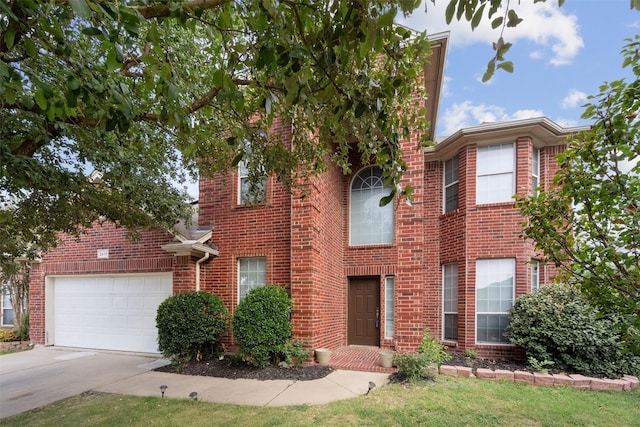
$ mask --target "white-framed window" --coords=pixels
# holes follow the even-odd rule
[[[458,207],[458,198],[459,192],[458,185],[459,177],[458,156],[452,158],[444,163],[444,213],[456,210]]]
[[[450,341],[457,341],[458,337],[458,267],[456,263],[442,265],[443,283],[443,339]]]
[[[540,150],[534,147],[532,151],[532,194],[537,195],[539,190],[538,189],[540,183],[539,179],[540,175]]]
[[[531,288],[531,292],[536,292],[539,288],[539,270],[540,264],[538,260],[531,260],[530,264],[530,268],[531,276],[530,274],[531,284],[530,282]]]
[[[248,165],[252,155],[250,142],[243,141],[244,157],[238,164],[238,198],[237,203],[241,205],[246,204],[257,204],[266,202],[266,174],[262,169],[250,171]]]
[[[381,199],[391,194],[391,188],[384,184],[382,169],[376,167],[368,167],[359,172],[354,178],[351,185],[350,198],[350,245],[393,244],[394,228],[394,212],[393,201],[384,206],[380,206]]]
[[[395,280],[394,276],[386,276],[385,279],[385,338],[390,339],[394,338],[395,327],[394,329],[395,321]]]
[[[8,292],[5,289],[2,293],[2,313],[1,322],[2,326],[14,326],[14,312]]]
[[[250,290],[267,285],[266,284],[266,257],[247,257],[238,259],[238,283],[238,289],[239,301],[243,299]]]
[[[515,191],[515,144],[510,143],[497,145],[478,147],[477,151],[476,168],[477,175],[476,188],[476,204],[483,204],[505,202],[511,201]]]
[[[508,310],[513,306],[515,286],[515,259],[507,258],[503,259],[482,259],[476,261],[476,343],[510,343],[504,333],[509,322]]]

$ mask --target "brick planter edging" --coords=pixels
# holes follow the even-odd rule
[[[440,375],[450,376],[473,377],[489,380],[505,380],[517,382],[526,382],[534,385],[547,386],[564,386],[581,389],[600,390],[631,391],[639,386],[640,381],[636,376],[625,375],[620,379],[604,379],[588,377],[582,375],[574,374],[569,375],[563,374],[553,374],[533,373],[526,371],[520,371],[492,370],[484,368],[478,368],[475,376],[471,372],[471,368],[458,366],[442,365],[439,369]]]
[[[33,347],[32,342],[28,340],[26,341],[18,341],[0,342],[0,351],[22,351]]]

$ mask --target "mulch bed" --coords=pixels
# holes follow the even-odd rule
[[[308,365],[293,367],[286,367],[272,366],[264,368],[257,368],[239,360],[233,356],[228,356],[222,359],[215,358],[189,363],[180,367],[169,365],[155,369],[156,371],[198,376],[207,376],[232,379],[281,380],[307,381],[323,378],[333,371],[331,367],[320,365]],[[471,367],[475,375],[478,368],[484,368],[494,370],[498,369],[514,371],[519,370],[528,370],[524,363],[518,361],[478,358],[470,358],[456,353],[451,359],[444,363],[444,365]]]
[[[443,363],[443,365],[456,366],[471,367],[474,374],[476,374],[478,368],[482,368],[494,370],[523,371],[527,371],[529,370],[522,361],[494,359],[478,358],[479,357],[473,358],[467,357],[461,354],[454,354],[451,359]]]
[[[206,376],[234,379],[281,380],[308,381],[323,378],[334,370],[330,367],[322,365],[314,365],[291,367],[286,367],[272,366],[264,368],[257,368],[238,360],[235,357],[231,356],[220,359],[216,358],[195,362],[191,362],[179,368],[173,365],[169,365],[155,369],[156,371],[183,374],[185,375]]]

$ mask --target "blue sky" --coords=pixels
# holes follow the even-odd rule
[[[505,58],[514,62],[515,68],[513,75],[499,70],[487,84],[480,82],[487,63],[494,54],[490,44],[499,38],[499,29],[493,31],[487,19],[473,33],[468,22],[454,22],[447,27],[443,13],[449,0],[436,0],[436,5],[427,0],[427,11],[422,7],[409,18],[398,22],[411,28],[433,34],[450,31],[450,40],[436,132],[438,136],[447,136],[459,129],[481,123],[545,116],[565,127],[590,124],[580,119],[587,95],[596,95],[602,82],[631,77],[631,71],[622,68],[621,52],[625,39],[640,34],[640,12],[630,9],[630,0],[568,0],[559,8],[556,0],[534,4],[533,0],[512,0],[511,5],[524,20],[518,27],[505,30],[504,39],[514,44]]]

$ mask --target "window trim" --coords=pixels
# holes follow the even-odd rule
[[[442,337],[443,341],[456,342],[458,341],[458,332],[459,312],[458,295],[459,291],[458,270],[458,264],[457,262],[442,264]],[[447,277],[455,278],[455,305],[456,311],[446,311],[446,303]],[[456,323],[456,329],[455,338],[446,338],[446,314],[450,315],[455,314],[457,320]],[[454,275],[447,275],[447,268],[455,267]],[[453,289],[453,285],[449,287]]]
[[[511,301],[510,308],[512,307],[515,301],[516,281],[516,259],[512,257],[506,257],[504,258],[482,258],[476,259],[475,284],[475,291],[476,295],[475,300],[475,343],[481,345],[512,345],[508,340],[504,341],[480,341],[478,337],[479,322],[478,321],[479,315],[509,315],[508,311],[479,311],[478,308],[478,291],[479,267],[479,263],[511,260]],[[496,266],[492,266],[489,270],[496,270]]]
[[[447,161],[443,162],[443,213],[451,212],[457,210],[459,206],[459,161],[458,154]],[[448,199],[447,195],[449,190],[455,186],[457,190],[455,204],[455,208],[447,209],[447,203]],[[447,184],[447,173],[448,169],[447,166],[450,162],[455,163],[455,174],[456,178],[451,182]]]
[[[502,143],[476,147],[476,205],[492,204],[499,203],[507,203],[513,201],[513,197],[516,193],[516,177],[517,147],[513,141],[508,143]],[[512,157],[509,171],[485,173],[481,174],[478,167],[481,150],[489,150],[494,147],[507,147],[508,145],[512,150]],[[485,187],[480,185],[481,178],[493,176],[500,176],[502,175],[510,175],[510,179],[511,193],[509,197],[503,200],[480,201],[481,190]]]
[[[533,146],[532,151],[532,187],[531,192],[532,190],[532,195],[537,196],[539,192],[538,188],[540,185],[540,149]]]
[[[1,303],[2,311],[0,314],[0,326],[15,326],[15,314],[13,306],[12,306],[9,294],[4,288],[1,293],[2,300]],[[14,322],[10,323],[5,323],[5,311],[11,311]],[[5,302],[8,302],[8,307],[6,306]]]
[[[380,198],[384,197],[391,193],[391,187],[385,185],[382,176],[382,169],[377,166],[374,165],[363,168],[355,174],[353,176],[349,188],[349,246],[353,247],[358,246],[391,245],[395,243],[395,209],[393,199],[388,205],[378,208],[388,210],[387,214],[390,215],[389,221],[391,225],[391,230],[380,229],[380,235],[385,235],[390,232],[390,239],[382,241],[382,239],[372,242],[371,241],[363,242],[358,241],[354,243],[354,218],[355,218],[353,210],[354,202],[354,185],[357,179],[368,171],[374,170],[378,170],[381,176],[382,187],[370,187],[368,188],[380,189]],[[361,188],[355,191],[362,191]],[[363,182],[366,180],[360,178]]]
[[[395,335],[395,276],[385,276],[385,329],[384,333],[385,339],[393,339]]]
[[[538,291],[540,287],[539,279],[540,277],[540,260],[532,259],[530,263],[530,290],[532,293]]]
[[[263,174],[262,183],[263,191],[260,200],[249,200],[248,194],[243,193],[243,180],[249,178],[248,168],[245,165],[244,159],[238,163],[237,170],[237,181],[236,185],[237,189],[237,196],[236,201],[237,205],[242,206],[246,206],[251,205],[253,206],[267,203],[266,202],[267,196],[267,176]]]
[[[265,256],[245,256],[237,258],[237,303],[239,303],[246,295],[250,290],[265,286],[267,282],[266,278],[267,274],[267,261]],[[242,277],[243,277],[241,263],[244,260],[261,260],[264,270],[259,272],[264,274],[264,283],[258,285],[248,290],[242,295],[241,283]]]

